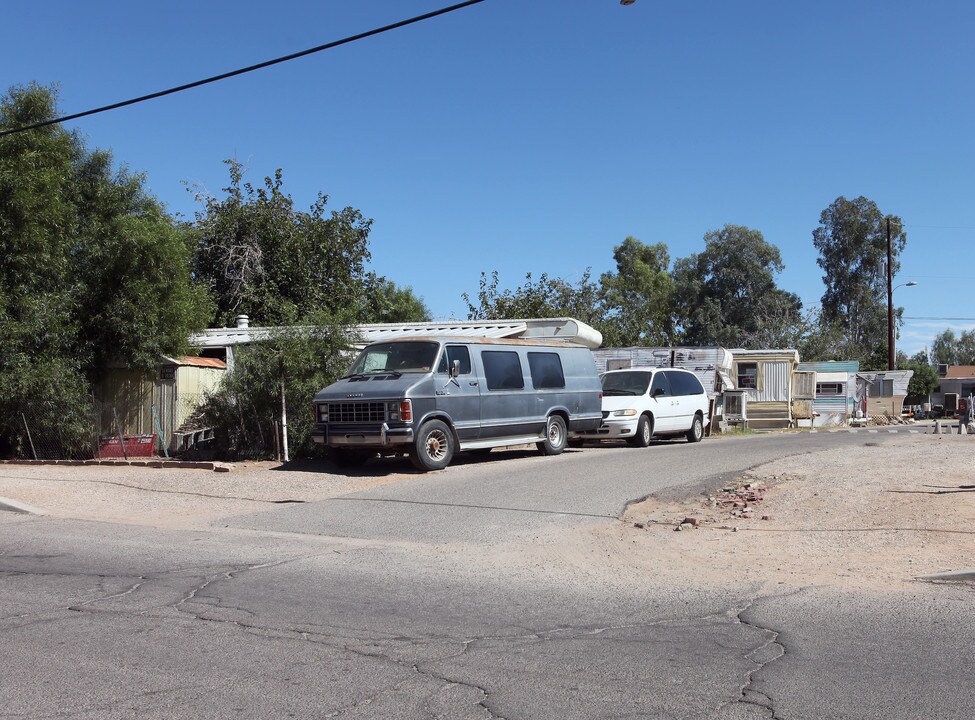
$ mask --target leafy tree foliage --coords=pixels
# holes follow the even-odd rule
[[[76,431],[78,442],[92,431],[90,384],[109,360],[145,368],[161,353],[178,354],[186,349],[188,331],[197,328],[200,296],[191,286],[187,253],[180,236],[156,200],[145,192],[142,177],[114,169],[109,153],[89,150],[79,137],[57,124],[0,138],[0,412],[0,454],[23,446],[18,423],[8,421],[27,406],[36,412],[35,433]],[[51,89],[36,85],[12,88],[0,101],[0,127],[12,128],[57,117],[56,96]]]
[[[662,243],[647,245],[632,237],[628,237],[613,250],[617,271],[604,273],[600,279],[600,289],[602,316],[598,326],[603,331],[603,344],[607,346],[654,346],[671,344],[676,337],[673,301],[674,283],[669,271],[670,258],[667,246]]]
[[[959,365],[975,365],[975,330],[966,330],[957,335],[949,328],[938,334],[934,339],[931,352],[932,361],[936,364]]]
[[[198,192],[197,196],[203,207],[189,233],[193,249],[195,278],[206,285],[215,301],[214,324],[229,326],[237,314],[244,313],[266,326],[288,325],[301,322],[320,309],[333,316],[344,314],[350,322],[365,321],[367,275],[364,263],[369,259],[368,238],[372,222],[352,207],[326,213],[328,197],[321,193],[307,212],[296,210],[290,196],[284,193],[281,169],[256,188],[243,180],[244,168],[238,161],[227,160],[231,180],[222,199]]]
[[[393,323],[422,322],[430,320],[430,312],[423,300],[414,293],[412,287],[400,287],[386,278],[370,273],[366,280],[365,300],[366,304],[364,317],[367,323]]]
[[[759,231],[736,225],[727,225],[720,230],[711,231],[704,236],[705,251],[677,261],[674,269],[675,301],[683,332],[683,342],[692,345],[719,345],[727,347],[767,347],[787,340],[799,332],[794,328],[801,322],[801,302],[798,297],[777,287],[774,276],[784,268],[778,248],[766,242]]]
[[[468,320],[560,317],[569,316],[591,324],[598,322],[598,290],[596,285],[590,281],[590,273],[588,269],[579,281],[574,285],[560,278],[552,278],[543,272],[536,281],[529,272],[524,283],[520,288],[499,290],[499,273],[494,270],[489,278],[482,272],[476,306],[466,292],[461,295],[468,306]]]
[[[204,402],[196,417],[198,421],[215,428],[219,450],[229,458],[272,457],[276,451],[274,422],[281,418],[280,392],[282,376],[284,377],[290,454],[294,457],[308,457],[319,453],[311,437],[314,421],[311,410],[313,396],[340,376],[348,363],[352,350],[346,326],[324,313],[317,313],[308,317],[309,325],[280,328],[266,341],[241,348],[235,357],[235,366],[216,392]]]
[[[822,212],[819,227],[813,231],[813,242],[819,253],[818,263],[824,272],[823,280],[826,286],[822,301],[824,321],[842,331],[843,353],[851,359],[860,359],[865,367],[887,367],[887,342],[886,257],[888,220],[890,225],[892,252],[892,271],[895,276],[900,266],[898,258],[907,243],[900,217],[883,215],[874,202],[862,196],[851,201],[841,196]],[[898,308],[896,322],[900,322],[902,309]]]

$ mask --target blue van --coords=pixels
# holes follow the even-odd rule
[[[340,467],[359,465],[377,454],[408,454],[415,467],[426,472],[446,467],[458,451],[488,452],[493,447],[532,443],[545,455],[561,454],[570,435],[595,431],[601,423],[601,385],[593,356],[588,348],[559,341],[519,339],[481,339],[433,336],[406,338],[374,343],[362,349],[345,376],[314,396],[315,441],[326,445],[333,462]]]

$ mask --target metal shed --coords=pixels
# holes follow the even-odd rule
[[[815,373],[815,392],[813,426],[817,427],[844,426],[855,412],[856,391],[857,387],[856,376],[859,369],[859,361],[838,361],[800,362],[797,370]]]
[[[219,359],[187,356],[175,358],[163,357],[155,371],[150,373],[124,368],[110,368],[95,389],[100,434],[120,433],[126,435],[159,435],[160,448],[171,446],[174,433],[196,409],[206,394],[218,386],[226,371],[226,363]]]
[[[866,383],[866,396],[858,399],[859,408],[866,417],[882,415],[898,417],[902,415],[904,401],[907,395],[907,388],[914,370],[889,370],[872,372],[860,372],[856,375]]]

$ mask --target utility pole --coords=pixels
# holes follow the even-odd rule
[[[887,303],[888,325],[888,370],[895,370],[894,321],[892,295],[893,291],[892,280],[893,275],[892,270],[892,246],[890,222],[889,216],[886,220],[886,224],[887,278]]]

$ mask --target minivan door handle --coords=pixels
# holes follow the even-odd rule
[[[471,386],[478,386],[478,381],[474,380],[475,381],[470,381],[469,384]]]

